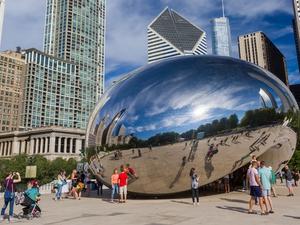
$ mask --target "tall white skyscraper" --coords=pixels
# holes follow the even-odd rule
[[[300,70],[300,0],[293,0],[294,16],[293,22],[294,34],[296,49],[298,61],[299,72]]]
[[[229,20],[225,15],[224,5],[222,0],[222,6],[223,16],[219,18],[216,18],[212,19],[212,51],[214,55],[229,56],[233,55],[232,54],[231,38],[231,34]]]
[[[4,18],[5,4],[5,0],[0,0],[0,46],[1,48],[2,34],[3,24]]]
[[[172,9],[166,8],[152,21],[148,27],[148,62],[150,63],[167,58],[176,56],[185,55],[203,55],[207,54],[206,32],[201,29],[184,18]]]

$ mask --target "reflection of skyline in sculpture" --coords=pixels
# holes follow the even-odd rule
[[[275,108],[276,110],[277,106],[276,102],[272,94],[268,91],[262,88],[261,88],[259,92],[259,95],[260,93],[263,108]]]
[[[269,162],[276,169],[281,167],[283,161],[289,160],[295,149],[296,140],[296,134],[290,126],[290,116],[299,109],[295,100],[289,91],[280,81],[267,71],[246,62],[227,57],[201,56],[186,56],[151,64],[132,73],[113,86],[103,97],[106,101],[101,103],[92,114],[87,131],[88,147],[100,146],[100,152],[97,163],[102,165],[105,171],[111,171],[123,164],[130,163],[138,172],[139,178],[129,185],[129,191],[136,193],[161,195],[189,190],[189,181],[188,172],[191,167],[195,167],[199,172],[201,185],[209,184],[249,163],[252,153]],[[105,184],[109,185],[108,174],[104,173],[101,178]],[[210,144],[214,144],[214,148],[208,154]],[[98,136],[94,139],[89,137]],[[100,142],[96,140],[106,140]]]
[[[112,122],[108,125],[106,127],[106,123],[108,120],[110,115],[106,115],[100,122],[98,126],[97,124],[96,131],[96,145],[99,146],[103,146],[107,145],[108,146],[117,145],[128,144],[131,139],[131,135],[126,135],[126,128],[123,124],[119,125],[118,126],[118,121],[121,120],[122,116],[125,114],[126,110],[127,109],[123,109],[113,117]]]

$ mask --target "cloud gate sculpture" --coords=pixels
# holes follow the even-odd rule
[[[196,168],[202,186],[213,182],[249,164],[252,155],[256,155],[259,159],[264,160],[276,170],[282,168],[292,156],[296,146],[297,136],[293,124],[299,109],[294,98],[286,86],[272,74],[261,68],[243,61],[227,57],[207,56],[187,56],[179,57],[148,65],[129,74],[114,84],[101,98],[90,118],[87,129],[86,144],[89,156],[91,171],[110,187],[110,177],[114,168],[118,168],[122,165],[130,164],[136,174],[129,174],[128,189],[131,193],[147,195],[165,195],[183,192],[190,189],[190,181],[189,172],[192,167]]]

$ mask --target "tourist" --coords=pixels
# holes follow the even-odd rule
[[[299,177],[300,173],[299,175],[299,170],[295,169],[294,169],[293,174],[294,184],[297,188],[298,185]]]
[[[76,169],[74,169],[71,174],[70,177],[71,181],[71,185],[69,193],[70,196],[72,193],[73,189],[75,189],[77,185],[78,173]]]
[[[120,172],[118,182],[119,183],[120,199],[120,203],[125,203],[127,199],[127,187],[128,177],[126,171],[125,173],[125,169],[123,165],[122,165],[120,169],[121,170],[121,174]]]
[[[223,181],[224,179],[224,185],[225,193],[229,193],[230,191],[230,178],[229,174],[225,176],[224,175]]]
[[[56,194],[54,200],[62,200],[62,193],[63,185],[67,184],[66,183],[65,171],[61,171],[58,175],[57,177],[56,186],[57,189]]]
[[[275,186],[276,182],[276,175],[271,166],[267,167],[270,169],[272,178],[271,179],[271,192],[273,196],[273,197],[277,197]]]
[[[253,209],[253,204],[255,200],[255,198],[258,198],[258,200],[260,207],[261,211],[261,215],[266,215],[265,211],[263,209],[262,197],[261,188],[262,185],[261,185],[258,172],[257,169],[258,165],[257,161],[252,161],[252,165],[251,166],[248,170],[247,174],[250,186],[250,193],[251,197],[249,201],[249,208],[248,213],[250,214],[254,214]]]
[[[0,221],[4,220],[4,216],[6,209],[9,203],[9,215],[8,219],[10,223],[11,222],[13,218],[14,208],[15,193],[16,187],[15,189],[15,184],[21,182],[21,178],[19,173],[17,172],[10,172],[5,179],[4,184],[5,189],[4,194],[4,205],[1,211],[1,216]]]
[[[119,193],[119,176],[117,168],[116,170],[115,168],[111,177],[111,185],[112,187],[111,200],[112,204],[114,201],[114,195]]]
[[[82,178],[79,178],[76,186],[74,190],[73,191],[73,192],[75,199],[80,200],[81,198],[82,190],[83,190],[85,186],[82,180],[80,179]]]
[[[287,164],[284,168],[284,173],[285,171],[284,175],[286,180],[286,185],[288,189],[289,194],[287,195],[290,196],[294,196],[293,189],[293,182],[294,184],[292,174]]]
[[[190,172],[191,182],[191,187],[192,197],[193,205],[195,205],[196,204],[195,201],[195,197],[197,201],[197,206],[198,204],[199,206],[199,178],[197,174],[196,173],[195,168],[191,168]]]
[[[86,192],[87,196],[90,196],[91,188],[91,177],[90,179],[91,175],[89,172],[87,172],[84,180],[84,185],[86,189]]]
[[[103,185],[102,181],[98,178],[96,178],[96,182],[97,194],[98,196],[102,196],[103,194]]]
[[[266,213],[274,213],[273,208],[273,207],[270,195],[271,195],[271,190],[272,174],[270,169],[265,166],[265,162],[261,160],[259,174],[261,183],[262,185],[262,195],[264,200],[266,211]],[[267,209],[271,208],[270,209],[270,210]]]

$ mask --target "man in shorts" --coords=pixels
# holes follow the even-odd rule
[[[127,184],[128,178],[127,174],[123,165],[122,165],[120,169],[121,171],[121,173],[119,175],[119,183],[120,199],[120,203],[125,203],[127,199]]]
[[[260,180],[262,184],[262,195],[264,200],[266,211],[266,213],[274,213],[271,199],[270,194],[271,196],[271,188],[272,174],[270,169],[265,166],[265,162],[261,160],[259,174]],[[270,211],[267,209],[270,208]]]
[[[261,211],[261,215],[266,215],[265,211],[263,210],[262,195],[261,190],[261,186],[262,186],[260,182],[259,175],[257,169],[258,165],[257,161],[252,161],[252,163],[249,169],[248,170],[247,175],[250,185],[250,193],[251,197],[249,201],[249,208],[248,213],[250,214],[254,214],[253,211],[253,207],[255,199],[256,198],[258,198]]]
[[[287,164],[284,169],[284,173],[285,171],[284,175],[286,180],[286,185],[287,187],[289,192],[288,196],[294,196],[293,189],[293,177],[291,171],[288,166]]]

